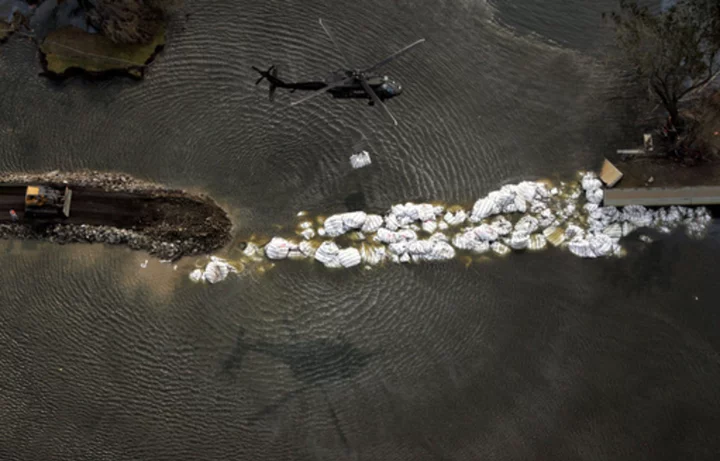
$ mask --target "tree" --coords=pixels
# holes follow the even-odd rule
[[[177,9],[181,1],[177,0],[80,0],[80,5],[88,11],[88,21],[114,42],[131,44],[136,43],[147,43],[151,42],[162,26],[165,18]]]
[[[620,0],[619,12],[609,14],[615,26],[617,41],[625,62],[639,79],[646,81],[650,89],[667,111],[674,126],[682,131],[683,123],[679,110],[679,103],[684,96],[708,83],[720,69],[720,2],[716,0],[679,0],[670,8],[658,14],[651,13],[647,7],[640,7],[635,0]]]

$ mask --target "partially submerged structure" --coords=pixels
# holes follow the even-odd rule
[[[124,175],[86,171],[77,173],[15,174],[0,174],[0,238],[13,238],[43,240],[58,243],[73,243],[77,242],[123,244],[135,249],[144,250],[163,259],[177,259],[185,255],[211,253],[229,242],[232,223],[224,210],[208,197],[139,181]]]

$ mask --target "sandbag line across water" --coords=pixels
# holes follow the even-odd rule
[[[300,222],[295,237],[274,237],[263,246],[249,241],[240,261],[234,264],[214,256],[204,268],[195,269],[189,276],[194,281],[218,282],[248,263],[291,259],[316,261],[329,268],[371,267],[389,263],[414,263],[451,260],[462,254],[476,255],[491,254],[503,256],[515,251],[539,251],[551,246],[565,249],[582,258],[617,257],[626,254],[620,240],[638,228],[652,228],[666,234],[683,225],[689,237],[700,238],[705,234],[712,217],[706,208],[674,206],[652,210],[636,204],[621,208],[601,206],[604,192],[602,183],[594,173],[580,173],[577,181],[556,185],[543,181],[529,181],[506,185],[476,201],[470,212],[459,206],[446,206],[428,203],[418,204],[410,203],[394,205],[385,215],[369,214],[362,211],[344,213]]]

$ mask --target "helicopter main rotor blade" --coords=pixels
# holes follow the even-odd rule
[[[368,73],[373,71],[387,64],[401,55],[405,53],[414,47],[424,42],[426,39],[420,39],[415,42],[396,52],[369,68],[360,72],[364,73]]]
[[[342,51],[338,44],[329,30],[323,23],[322,19],[319,19],[319,23],[325,32],[332,42],[336,50],[340,57],[344,61],[343,64],[349,69],[353,69],[350,65],[348,60]]]
[[[333,82],[322,88],[312,92],[308,95],[296,101],[290,103],[291,106],[294,106],[313,98],[322,94],[336,87],[342,86],[351,83],[353,80],[353,78],[349,78]]]
[[[377,95],[367,82],[364,76],[361,76],[359,80],[365,91],[369,95],[376,105],[382,107],[387,114],[393,121],[396,126],[398,125],[398,122],[387,107]]]

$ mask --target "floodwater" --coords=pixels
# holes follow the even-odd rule
[[[679,232],[648,245],[629,242],[625,259],[583,260],[561,251],[511,255],[465,266],[459,262],[391,267],[370,271],[327,271],[317,264],[287,262],[264,274],[248,273],[216,286],[192,284],[186,277],[196,260],[182,260],[177,270],[152,259],[145,270],[139,266],[148,256],[117,247],[0,242],[0,460],[341,460],[716,459],[720,449],[720,368],[716,270],[720,233],[716,225],[705,240],[693,242]],[[169,44],[140,83],[127,80],[50,82],[36,75],[40,70],[34,45],[17,37],[0,47],[0,168],[7,170],[108,169],[211,194],[232,213],[239,239],[254,233],[272,235],[293,224],[297,211],[332,213],[354,206],[382,210],[399,201],[437,200],[466,204],[505,183],[544,177],[566,179],[640,136],[623,128],[629,112],[612,98],[624,88],[599,58],[610,36],[599,16],[614,0],[542,1],[267,1],[186,1],[189,14],[170,31]],[[323,17],[354,64],[367,65],[422,36],[428,41],[386,69],[406,87],[403,96],[388,103],[401,125],[393,128],[379,110],[356,101],[333,101],[324,96],[291,109],[284,93],[272,105],[249,66],[279,65],[282,79],[318,78],[342,64],[316,20]],[[348,162],[349,148],[363,132],[373,145],[373,167],[352,171]]]

